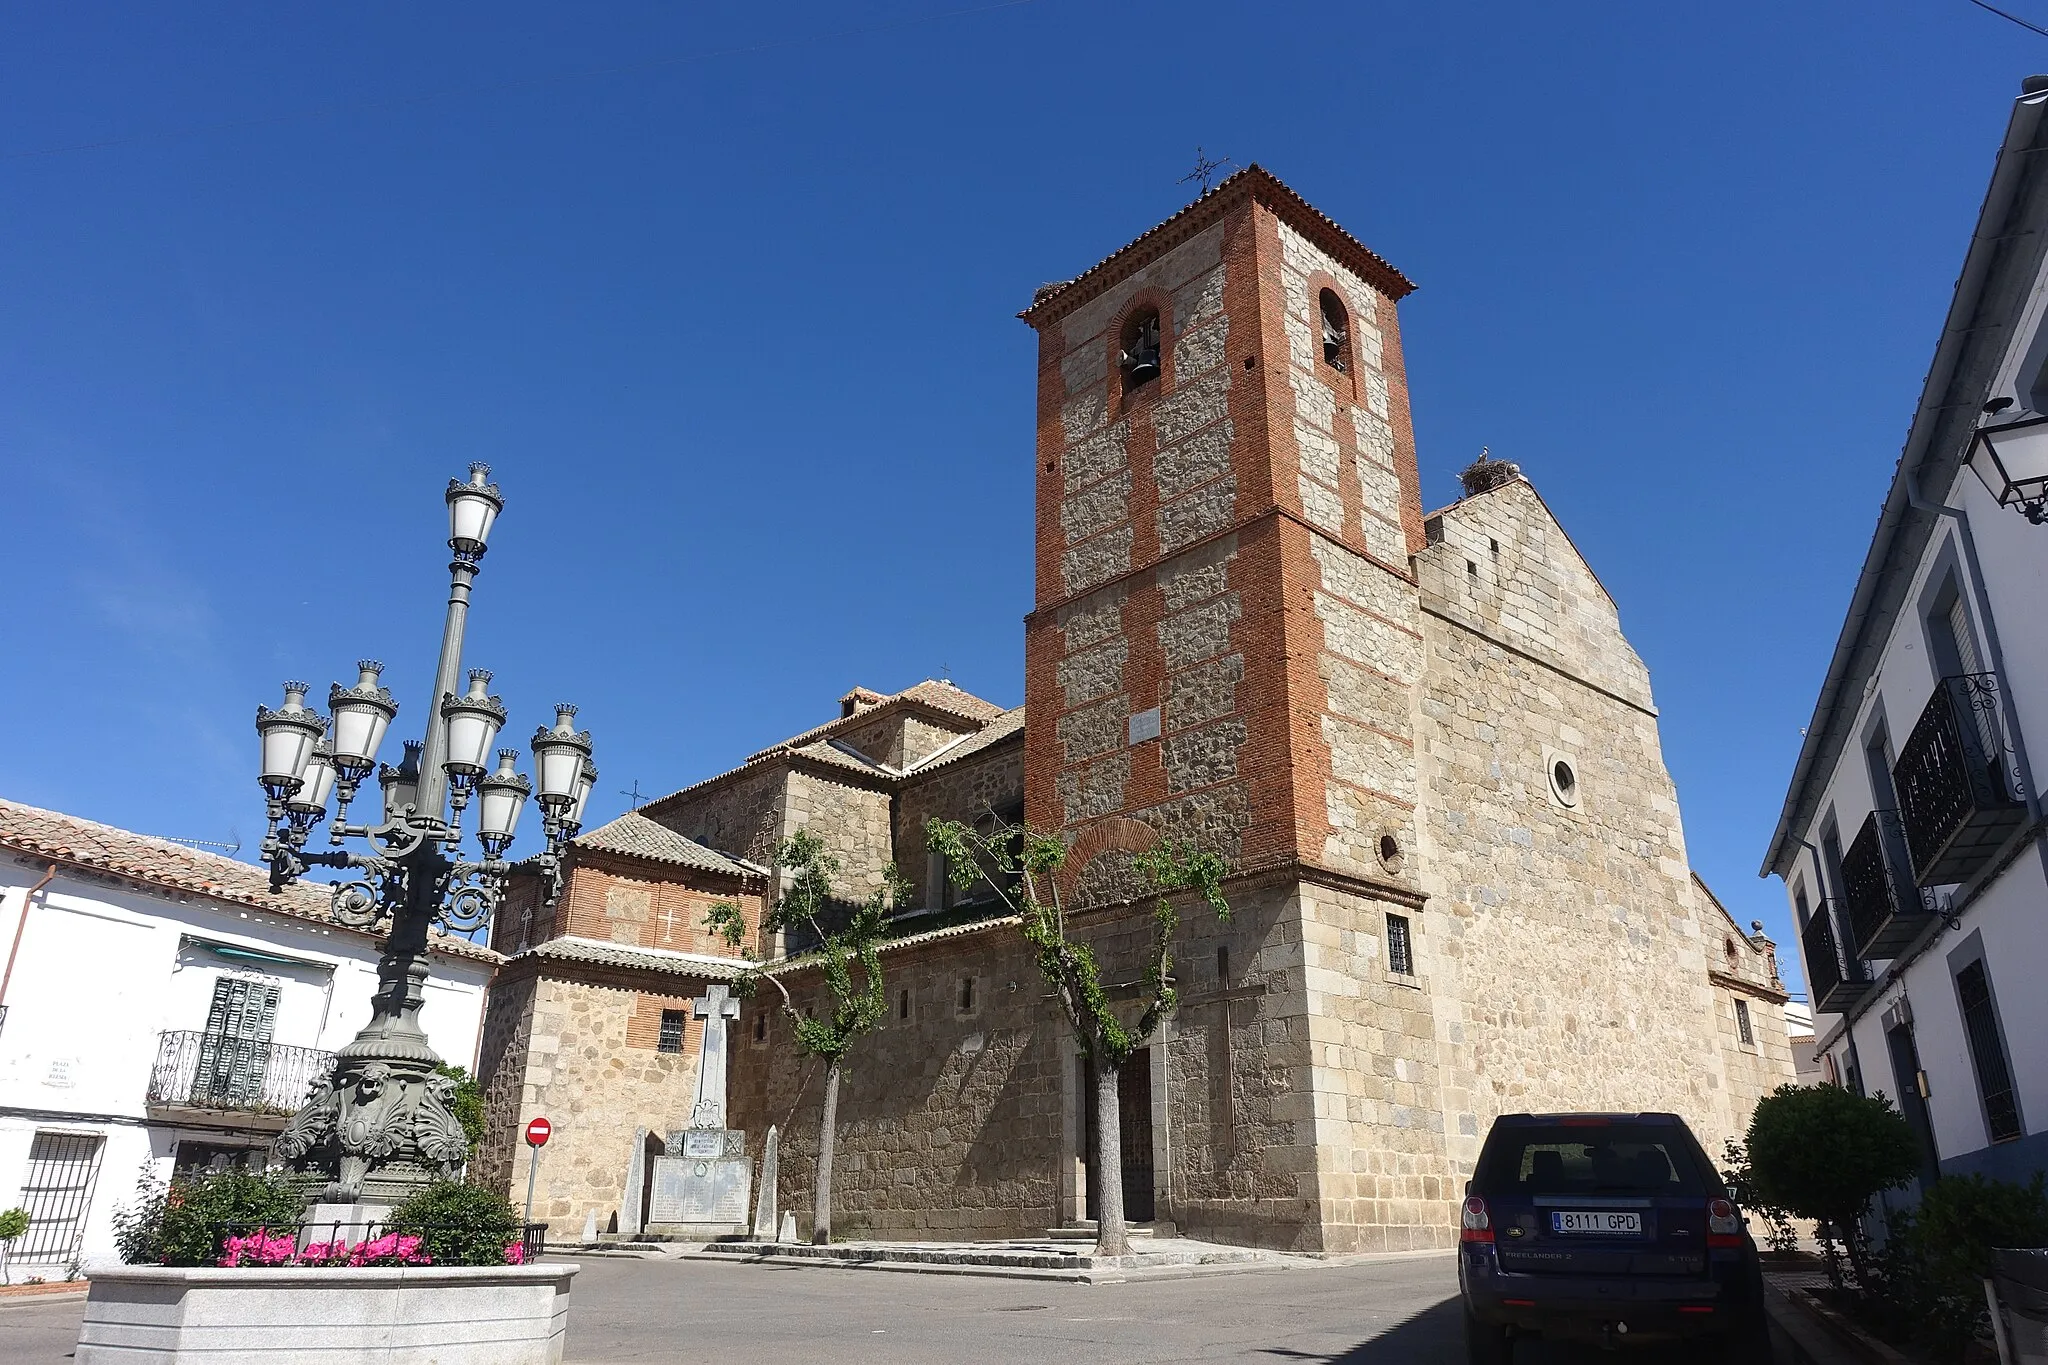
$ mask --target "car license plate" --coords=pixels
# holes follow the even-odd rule
[[[1597,1211],[1554,1211],[1551,1215],[1553,1232],[1563,1234],[1627,1235],[1640,1235],[1642,1231],[1641,1215],[1638,1211],[1601,1210]]]

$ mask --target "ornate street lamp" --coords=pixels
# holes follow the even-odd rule
[[[329,689],[332,723],[305,707],[307,684],[287,682],[284,706],[256,713],[269,828],[263,847],[275,891],[317,866],[352,869],[358,876],[333,885],[331,914],[345,926],[386,930],[371,1020],[337,1057],[275,1144],[276,1153],[299,1171],[325,1179],[318,1200],[360,1206],[347,1218],[367,1219],[434,1179],[453,1177],[469,1154],[465,1134],[449,1106],[454,1084],[436,1073],[439,1062],[419,1024],[431,926],[467,933],[484,926],[502,897],[510,865],[503,857],[532,786],[515,769],[517,750],[490,750],[507,717],[502,700],[488,694],[489,671],[471,671],[467,692],[456,691],[470,592],[503,500],[481,463],[448,485],[452,585],[424,740],[406,740],[400,764],[378,768],[376,752],[399,707],[379,681],[381,663],[362,660],[356,685]],[[547,905],[559,895],[562,846],[576,834],[596,769],[589,764],[591,737],[570,726],[576,707],[563,705],[553,729],[542,727],[534,739],[546,848],[529,861],[543,874]],[[378,772],[384,808],[376,824],[349,824],[348,809],[371,772]],[[461,816],[474,796],[480,796],[477,836],[483,859],[462,861]],[[334,799],[328,850],[308,851],[304,845]],[[366,851],[347,850],[349,840],[364,841]]]
[[[2036,526],[2048,521],[2048,415],[1980,429],[1976,432],[1968,462],[2000,505],[2014,508]]]

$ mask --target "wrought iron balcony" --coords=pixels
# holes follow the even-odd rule
[[[1990,859],[2025,818],[2023,796],[1999,704],[2000,683],[1995,674],[1979,673],[1941,679],[1894,764],[1893,777],[1914,878],[1921,887],[1964,882]]]
[[[1850,950],[1836,929],[1837,907],[1833,901],[1823,901],[1817,906],[1802,933],[1802,945],[1813,1007],[1817,1011],[1841,1014],[1854,1005],[1870,987],[1870,975],[1864,961]]]
[[[1895,810],[1880,810],[1870,813],[1842,859],[1843,903],[1849,942],[1860,957],[1872,960],[1889,960],[1905,950],[1934,918],[1933,892],[1924,890],[1914,882],[1903,823]]]
[[[147,1099],[150,1108],[216,1111],[286,1118],[305,1103],[311,1083],[326,1072],[335,1054],[323,1050],[271,1044],[195,1030],[161,1032]]]

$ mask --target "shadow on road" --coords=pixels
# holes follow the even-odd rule
[[[1322,1355],[1281,1348],[1268,1348],[1260,1354],[1327,1365],[1454,1365],[1465,1361],[1462,1310],[1459,1298],[1452,1296],[1398,1326],[1335,1355]],[[1513,1365],[1670,1365],[1674,1362],[1712,1359],[1703,1351],[1639,1349],[1610,1352],[1584,1345],[1527,1340],[1517,1343]]]

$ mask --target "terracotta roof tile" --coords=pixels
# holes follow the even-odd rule
[[[1021,705],[1001,714],[981,731],[934,755],[927,761],[908,770],[905,776],[916,777],[956,762],[1021,733],[1025,722],[1025,708]]]
[[[716,981],[732,981],[751,964],[744,960],[665,949],[642,947],[574,936],[565,936],[545,940],[525,950],[518,957],[592,965],[659,971]]]
[[[1033,325],[1063,315],[1092,294],[1092,288],[1111,266],[1148,260],[1210,224],[1235,201],[1248,196],[1260,197],[1359,274],[1362,279],[1399,301],[1416,287],[1398,270],[1263,167],[1255,163],[1221,181],[1190,204],[1074,278],[1037,288],[1030,306],[1017,315]]]
[[[165,840],[135,833],[74,816],[9,801],[0,801],[0,847],[74,868],[105,874],[150,887],[196,894],[220,902],[254,908],[369,938],[378,936],[342,926],[330,915],[330,892],[325,884],[301,881],[274,895],[269,889],[267,869]],[[463,938],[435,931],[429,943],[432,950],[486,962],[502,961],[496,952]]]
[[[760,870],[690,839],[636,812],[629,812],[573,840],[575,846],[741,877],[759,877]]]

